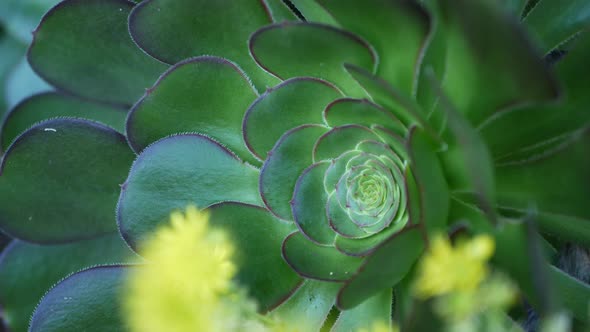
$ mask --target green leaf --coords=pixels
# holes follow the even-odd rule
[[[201,209],[215,203],[232,200],[259,205],[262,204],[258,189],[258,170],[242,162],[230,151],[208,137],[197,134],[186,134],[165,138],[146,148],[133,164],[128,178],[122,186],[117,212],[119,227],[126,240],[134,247],[159,225],[168,220],[171,211],[185,208],[188,204],[194,204]]]
[[[350,150],[354,150],[357,144],[366,140],[380,141],[379,137],[373,131],[366,127],[354,124],[350,124],[339,127],[333,128],[317,140],[317,142],[313,150],[313,156],[315,161],[321,161],[334,159],[346,152]]]
[[[64,118],[42,122],[34,126],[16,139],[6,152],[2,164],[0,180],[0,227],[9,234],[20,239],[41,243],[59,243],[89,238],[117,230],[113,213],[115,208],[120,185],[124,180],[133,156],[126,143],[124,136],[112,129],[96,123],[85,120]]]
[[[131,267],[120,265],[101,266],[88,269],[72,275],[60,282],[45,295],[37,307],[31,321],[29,332],[42,332],[83,331],[90,332],[123,331],[125,326],[119,297],[121,293],[126,274]]]
[[[544,311],[556,309],[548,307],[545,298],[548,294],[557,295],[550,281],[542,279],[547,276],[549,266],[543,256],[538,260],[533,259],[533,255],[539,255],[538,248],[533,246],[535,238],[539,235],[527,228],[525,222],[510,220],[503,220],[502,227],[495,230],[495,242],[499,244],[496,248],[493,259],[494,263],[509,273],[512,278],[517,282],[521,289],[526,295],[527,299],[535,308]],[[543,312],[540,314],[545,314],[548,312]]]
[[[549,271],[551,279],[557,291],[560,295],[565,306],[573,315],[576,319],[581,321],[586,324],[590,323],[590,318],[588,314],[590,308],[590,304],[588,300],[590,297],[590,286],[586,283],[584,283],[572,277],[558,268],[551,266]]]
[[[292,221],[293,217],[290,204],[298,177],[307,167],[313,163],[312,158],[312,152],[314,145],[318,138],[326,132],[328,128],[318,125],[303,125],[287,132],[283,135],[269,154],[261,170],[260,177],[260,194],[266,206],[270,209],[273,214],[282,219]]]
[[[242,138],[241,130],[243,113],[257,96],[255,91],[242,71],[234,64],[222,58],[206,56],[186,60],[176,64],[160,77],[154,86],[134,105],[129,114],[126,127],[129,141],[135,151],[139,152],[152,143],[171,134],[186,132],[197,132],[213,138],[224,144],[241,158],[254,164],[258,163],[247,149]]]
[[[363,96],[364,92],[360,88],[348,75],[343,69],[342,65],[347,62],[372,71],[376,64],[377,56],[366,42],[352,33],[329,26],[315,23],[299,22],[286,22],[265,27],[255,32],[250,38],[250,50],[256,62],[263,68],[281,79],[286,79],[299,76],[310,76],[325,79],[335,84],[349,96]]]
[[[26,331],[29,323],[29,319],[42,296],[56,283],[67,276],[84,268],[101,264],[130,263],[139,259],[127,246],[118,233],[92,239],[57,245],[37,245],[15,240],[4,251],[0,259],[0,292],[2,296],[0,303],[3,313],[3,320],[12,331]]]
[[[322,112],[329,103],[341,96],[340,92],[330,83],[315,78],[301,78],[297,77],[286,81],[268,90],[257,99],[248,109],[244,117],[243,126],[243,134],[245,142],[252,153],[262,160],[266,159],[267,152],[271,150],[280,137],[287,131],[304,124],[322,124]]]
[[[456,0],[443,0],[442,4],[444,21],[447,29],[447,58],[443,87],[456,108],[466,116],[472,124],[478,125],[498,112],[526,103],[541,102],[553,99],[558,95],[556,85],[548,69],[534,49],[525,33],[515,20],[500,9],[495,3],[488,1]]]
[[[272,22],[271,14],[263,1],[247,0],[237,2],[233,1],[154,0],[141,1],[132,12],[129,18],[129,30],[134,40],[145,52],[166,63],[173,64],[190,57],[205,55],[211,55],[226,58],[237,63],[253,81],[255,86],[262,92],[267,86],[276,85],[276,80],[256,66],[249,54],[245,43],[253,32],[260,27]]]
[[[339,283],[317,281],[308,279],[304,281],[303,285],[298,289],[294,293],[289,299],[275,310],[270,313],[271,317],[275,317],[288,326],[303,326],[302,330],[307,331],[319,331],[323,325],[334,303],[335,297],[340,286]]]
[[[442,231],[440,230],[446,226],[450,199],[449,191],[441,165],[437,156],[434,151],[433,145],[424,131],[414,126],[410,131],[408,145],[408,150],[410,155],[411,167],[416,183],[419,194],[420,217],[420,221],[429,233]]]
[[[3,0],[0,4],[0,21],[2,25],[11,35],[19,40],[19,41],[27,44],[30,43],[32,37],[31,33],[38,24],[42,16],[53,6],[60,2],[60,0],[46,0],[42,1],[34,0]]]
[[[585,33],[575,39],[572,47],[564,57],[558,62],[554,66],[563,87],[565,97],[563,101],[554,105],[527,107],[510,112],[503,113],[499,116],[492,119],[479,128],[496,161],[503,163],[544,155],[551,153],[551,148],[566,142],[571,134],[582,128],[590,127],[590,112],[587,112],[587,107],[590,103],[590,96],[587,92],[588,84],[586,78],[590,72],[585,64],[590,56],[590,33]]]
[[[365,259],[356,274],[346,282],[343,288],[339,292],[336,304],[340,309],[345,310],[351,309],[358,305],[370,297],[384,290],[392,287],[404,278],[424,249],[424,245],[421,230],[417,227],[408,227],[403,231],[396,234],[387,240],[374,251],[373,254]]]
[[[430,19],[428,13],[415,1],[368,0],[363,1],[351,0],[320,0],[319,3],[346,29],[355,32],[371,44],[379,55],[379,63],[377,75],[384,78],[399,90],[409,95],[414,94],[416,77],[420,69],[421,54],[430,26]]]
[[[532,9],[524,19],[524,23],[535,35],[543,51],[547,53],[573,37],[580,32],[590,28],[590,2],[583,0],[571,0],[567,1],[555,0],[540,0]]]
[[[369,255],[382,243],[396,232],[399,231],[399,227],[395,227],[395,225],[390,225],[389,227],[369,237],[361,238],[348,238],[338,235],[336,237],[334,241],[335,247],[340,251],[348,255],[361,256],[365,256]],[[405,225],[408,219],[408,215],[404,215],[404,217],[401,217],[397,224]]]
[[[326,123],[332,127],[342,126],[348,124],[356,124],[368,127],[377,124],[401,136],[405,136],[406,129],[402,123],[389,111],[365,99],[357,99],[343,98],[335,101],[328,105],[324,112],[324,118]]]
[[[343,332],[365,330],[371,331],[374,326],[379,323],[389,327],[391,325],[393,294],[392,290],[388,288],[371,297],[352,309],[344,311],[342,311],[331,330],[331,332]]]
[[[413,100],[403,94],[392,86],[386,81],[374,75],[362,68],[348,64],[343,65],[346,70],[369,94],[372,98],[374,102],[387,109],[408,128],[413,125],[418,124],[427,129],[428,133],[437,140],[440,140],[437,133],[427,124],[418,104]]]
[[[121,133],[124,133],[124,125],[127,113],[124,108],[103,104],[93,102],[57,92],[48,92],[29,97],[13,108],[4,120],[1,130],[2,147],[5,151],[17,136],[35,124],[41,121],[57,117],[75,117],[90,120],[94,120],[109,126]]]
[[[263,0],[268,11],[272,15],[273,22],[292,21],[297,21],[299,20],[295,14],[288,6],[284,1],[280,0]]]
[[[331,163],[328,162],[314,164],[309,167],[301,174],[296,183],[291,203],[294,220],[301,232],[312,241],[318,244],[325,245],[332,245],[335,235],[333,231],[330,227],[326,213],[327,195],[324,189],[323,180],[326,172]]]
[[[541,213],[548,213],[590,220],[590,211],[588,207],[588,197],[590,197],[590,187],[586,184],[590,183],[590,155],[587,150],[590,142],[590,131],[579,133],[572,142],[564,146],[558,147],[554,153],[546,157],[542,156],[535,159],[498,165],[495,170],[497,201],[499,206],[523,211],[533,206]]]
[[[238,268],[237,281],[247,288],[250,294],[257,302],[259,311],[266,312],[279,305],[289,297],[302,281],[300,277],[291,270],[281,256],[282,241],[295,227],[291,224],[283,223],[272,216],[266,209],[256,206],[230,202],[217,204],[208,209],[211,213],[210,217],[212,225],[220,227],[226,231],[236,249],[233,259]]]
[[[321,23],[334,26],[338,26],[338,24],[329,12],[328,12],[319,4],[315,1],[303,0],[288,0],[294,4],[297,9],[305,19],[305,21],[312,22]]]
[[[361,258],[352,256],[348,256],[338,251],[333,247],[321,246],[313,243],[300,232],[295,232],[290,235],[284,240],[282,250],[283,256],[289,265],[299,274],[304,277],[317,280],[330,281],[344,281],[350,278],[360,266],[362,262]]]
[[[144,53],[134,44],[129,35],[127,25],[127,18],[134,4],[125,0],[65,0],[47,13],[34,33],[34,40],[29,49],[28,58],[34,70],[47,81],[61,90],[91,99],[126,105],[132,105],[167,67]]]

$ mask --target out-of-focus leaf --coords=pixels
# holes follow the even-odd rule
[[[270,313],[272,317],[276,317],[288,326],[302,326],[304,330],[315,331],[320,329],[324,323],[334,303],[334,299],[340,286],[340,283],[316,281],[308,279],[304,281],[303,285],[283,304],[275,310]],[[305,318],[303,322],[301,318]]]
[[[306,21],[311,22],[321,23],[334,26],[338,26],[338,23],[329,12],[325,10],[322,6],[315,1],[303,0],[290,0],[290,2],[294,4],[297,9],[305,19]]]
[[[586,79],[590,73],[590,67],[586,66],[587,61],[590,56],[590,33],[584,33],[573,41],[568,53],[553,66],[561,82],[564,93],[563,100],[553,105],[526,107],[502,114],[492,119],[483,125],[479,129],[489,147],[494,158],[499,163],[504,163],[552,153],[552,148],[563,144],[567,144],[571,134],[582,128],[590,127],[590,113],[587,108],[590,103],[590,94],[588,94],[588,83]]]
[[[138,257],[130,250],[118,233],[87,240],[79,241],[66,244],[56,245],[37,245],[15,240],[5,250],[0,258],[0,304],[2,308],[2,316],[4,321],[12,331],[26,331],[29,323],[29,319],[42,296],[56,283],[67,276],[84,268],[101,264],[125,263],[137,261]]]
[[[408,143],[408,149],[410,156],[411,166],[419,194],[418,193],[420,210],[419,215],[420,221],[413,220],[412,222],[421,222],[429,233],[440,232],[446,225],[450,202],[449,188],[446,182],[444,173],[437,156],[434,151],[434,146],[423,130],[415,127],[410,130],[410,135]]]
[[[457,109],[465,115],[473,125],[478,125],[496,113],[524,103],[541,102],[554,99],[557,94],[556,85],[548,69],[534,49],[527,36],[514,17],[510,17],[491,1],[453,0],[441,1],[446,31],[447,48],[445,76],[442,82],[445,91]]]
[[[590,2],[583,0],[570,0],[566,1],[558,0],[540,0],[530,11],[524,19],[525,24],[535,35],[543,51],[547,53],[581,32],[590,29]]]
[[[244,163],[222,145],[205,136],[196,134],[183,134],[162,139],[145,149],[133,164],[128,177],[122,187],[117,210],[117,218],[121,232],[130,245],[134,247],[159,225],[167,221],[171,211],[183,209],[191,203],[202,209],[212,204],[227,201],[238,201],[251,204],[262,205],[258,189],[258,169]]]
[[[17,238],[37,243],[60,243],[89,238],[114,231],[116,227],[114,215],[120,185],[124,180],[132,161],[133,156],[126,143],[124,136],[112,129],[94,122],[80,119],[62,118],[39,123],[17,138],[7,151],[2,162],[0,181],[0,228]]]
[[[573,142],[563,147],[557,146],[557,150],[551,155],[531,160],[526,160],[497,166],[495,170],[497,194],[497,201],[500,206],[523,211],[532,205],[540,212],[579,218],[587,222],[590,218],[590,211],[588,207],[588,197],[590,197],[590,171],[590,153],[588,153],[588,145],[590,141],[590,130],[578,134]]]
[[[341,332],[356,331],[364,329],[370,330],[378,323],[388,326],[391,324],[392,310],[392,290],[389,288],[386,289],[364,301],[364,302],[349,310],[342,311],[331,330],[331,332]]]
[[[125,279],[126,272],[134,267],[120,265],[114,266],[101,266],[92,268],[76,273],[61,281],[45,295],[37,307],[32,317],[29,328],[29,332],[52,332],[75,331],[97,332],[112,331],[123,331],[125,324],[122,313],[120,296]]]
[[[132,41],[127,28],[127,18],[135,3],[124,0],[65,0],[46,14],[35,32],[33,42],[29,49],[28,58],[33,69],[48,82],[62,90],[84,97],[107,102],[126,105],[132,105],[168,66],[161,63],[142,52]]]

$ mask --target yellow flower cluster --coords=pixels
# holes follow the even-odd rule
[[[229,322],[226,318],[232,315],[225,311],[232,306],[223,305],[224,301],[229,301],[221,296],[228,293],[232,285],[231,279],[236,274],[236,268],[231,260],[233,248],[223,232],[209,228],[208,215],[191,206],[187,208],[186,213],[173,212],[170,224],[159,229],[151,239],[144,244],[140,251],[142,255],[148,262],[145,266],[138,267],[130,275],[124,305],[126,316],[131,331],[137,332],[164,331],[223,331]]]
[[[490,236],[484,235],[477,236],[470,240],[460,243],[455,247],[452,246],[448,238],[440,235],[433,239],[429,250],[423,258],[419,267],[421,272],[415,284],[415,293],[417,297],[424,299],[445,294],[456,291],[468,291],[476,289],[482,281],[487,276],[487,262],[494,252],[494,241]]]

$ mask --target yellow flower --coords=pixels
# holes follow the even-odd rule
[[[231,297],[224,297],[232,288],[231,278],[236,274],[236,267],[231,261],[233,248],[222,231],[209,228],[208,215],[191,206],[187,208],[186,213],[174,212],[171,216],[171,223],[159,229],[140,249],[140,253],[149,263],[136,269],[129,276],[124,304],[125,313],[130,329],[135,332],[164,331],[222,331],[227,330],[228,325],[239,325],[233,318]],[[234,301],[240,301],[234,296]]]
[[[459,244],[455,247],[452,246],[448,238],[440,235],[434,238],[432,242],[429,250],[420,262],[419,273],[414,289],[417,297],[425,299],[431,297],[445,294],[456,291],[471,291],[475,290],[488,273],[486,263],[492,255],[494,250],[494,243],[492,237],[485,235],[481,235]]]
[[[391,327],[386,323],[382,321],[377,321],[372,325],[370,329],[363,328],[356,331],[359,332],[399,332],[399,328],[395,325]]]

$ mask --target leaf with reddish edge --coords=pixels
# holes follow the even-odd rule
[[[382,324],[389,327],[391,324],[392,313],[393,293],[392,289],[386,287],[386,289],[369,298],[354,308],[347,310],[341,312],[330,332],[338,332],[361,331],[366,330],[371,331],[376,324]]]
[[[85,268],[99,264],[126,263],[136,262],[142,259],[132,252],[117,232],[92,239],[77,241],[65,244],[51,245],[37,245],[17,240],[13,240],[9,246],[3,250],[0,259],[0,305],[2,309],[2,319],[12,331],[26,331],[29,323],[29,319],[42,296],[56,283],[70,274]]]
[[[328,125],[332,127],[336,127],[351,124],[356,124],[368,127],[378,124],[390,130],[399,135],[404,136],[407,130],[401,122],[390,112],[366,99],[341,98],[329,104],[324,111],[323,117]]]
[[[268,26],[255,32],[250,38],[249,47],[256,62],[263,68],[282,79],[301,76],[309,76],[323,78],[335,84],[349,96],[360,97],[365,95],[362,89],[349,76],[342,68],[343,63],[352,63],[373,72],[377,60],[377,56],[370,45],[354,34],[331,26],[321,24],[304,22],[285,22]]]
[[[129,244],[134,248],[159,225],[167,221],[171,211],[183,209],[190,204],[203,208],[216,203],[233,200],[258,205],[262,204],[258,189],[259,170],[244,163],[230,151],[212,139],[200,134],[183,134],[162,139],[146,148],[133,164],[126,182],[122,185],[117,212],[117,219],[120,231]]]
[[[257,99],[248,109],[244,117],[242,130],[244,139],[250,151],[258,158],[262,160],[266,159],[268,151],[273,148],[277,141],[286,131],[305,124],[322,124],[323,120],[321,114],[325,107],[335,99],[343,95],[330,83],[318,79],[307,77],[297,77],[288,80],[268,90]]]
[[[121,306],[120,295],[123,289],[126,275],[131,269],[138,268],[131,265],[111,265],[90,268],[76,273],[66,278],[53,287],[43,298],[38,305],[31,319],[29,328],[29,332],[42,332],[85,331],[90,332],[119,331],[125,323]]]
[[[231,1],[227,0],[205,1],[181,0],[144,0],[134,8],[129,17],[129,30],[133,39],[142,50],[165,63],[174,64],[187,58],[204,55],[212,55],[226,58],[236,62],[252,80],[259,91],[263,91],[266,87],[275,85],[277,80],[257,66],[250,56],[245,43],[255,30],[272,22],[271,12],[264,1],[255,0]]]
[[[366,237],[369,235],[352,221],[350,217],[338,201],[336,191],[328,197],[328,201],[326,205],[326,212],[330,226],[339,236],[355,239]]]
[[[300,177],[297,179],[291,203],[294,220],[297,226],[303,234],[309,238],[309,240],[321,245],[332,245],[335,235],[329,224],[326,212],[327,195],[324,189],[323,181],[326,171],[331,163],[323,162],[314,164],[304,170]]]
[[[236,278],[239,284],[246,287],[249,293],[257,301],[259,312],[266,312],[283,303],[300,285],[302,281],[300,277],[292,271],[282,258],[281,253],[282,240],[295,229],[293,225],[278,220],[262,207],[236,202],[224,202],[212,206],[207,209],[211,213],[210,218],[212,226],[222,228],[228,235],[230,240],[236,249],[232,260],[237,265],[238,271]]]
[[[264,203],[274,215],[285,220],[292,220],[293,217],[290,203],[297,179],[306,168],[313,163],[311,152],[316,141],[322,135],[329,129],[320,125],[304,125],[286,132],[280,139],[269,153],[268,157],[264,163],[260,173],[259,186],[261,196]]]
[[[341,155],[347,151],[354,149],[359,142],[367,140],[380,140],[378,136],[368,128],[360,125],[345,125],[343,126],[334,128],[319,138],[313,149],[313,157],[316,162],[327,160],[334,159]]]
[[[402,92],[408,95],[413,95],[417,84],[416,79],[419,72],[426,39],[430,29],[430,16],[420,4],[416,1],[368,0],[363,1],[353,0],[320,0],[319,3],[346,29],[357,33],[371,44],[379,55],[379,66],[376,74],[385,79]]]
[[[172,134],[188,132],[196,132],[207,135],[225,145],[242,159],[253,164],[259,163],[250,153],[243,142],[241,131],[243,113],[257,96],[257,92],[250,84],[247,77],[234,63],[222,58],[210,56],[202,56],[185,60],[173,66],[161,76],[155,84],[132,108],[127,119],[126,129],[130,145],[138,153],[151,143]]]
[[[34,38],[28,52],[28,59],[33,69],[48,82],[62,90],[80,96],[95,100],[124,105],[132,105],[167,67],[138,49],[129,36],[127,25],[127,20],[129,13],[135,4],[125,0],[66,0],[51,9],[43,18],[39,26],[34,32]]]
[[[282,250],[283,256],[286,262],[300,275],[306,278],[325,281],[344,281],[349,279],[355,272],[362,263],[362,259],[358,257],[348,256],[338,251],[334,247],[322,246],[313,243],[300,232],[295,232],[284,239]]]
[[[124,136],[113,129],[91,121],[69,118],[59,118],[38,123],[19,136],[7,150],[2,160],[0,182],[0,226],[2,230],[14,237],[34,243],[64,243],[93,237],[116,231],[113,215],[119,190],[134,156],[127,146]]]
[[[111,127],[121,133],[124,133],[124,124],[127,113],[125,108],[98,103],[57,92],[47,92],[31,96],[15,106],[5,118],[2,124],[1,133],[2,149],[6,150],[17,136],[40,121],[46,120],[57,117],[74,117],[97,121]]]
[[[390,288],[396,285],[410,270],[422,252],[425,246],[421,229],[417,226],[408,226],[402,231],[394,235],[383,243],[373,252],[371,256],[366,257],[356,273],[347,280],[338,295],[336,305],[342,310],[346,310],[351,309],[363,302],[363,301],[386,288]]]

